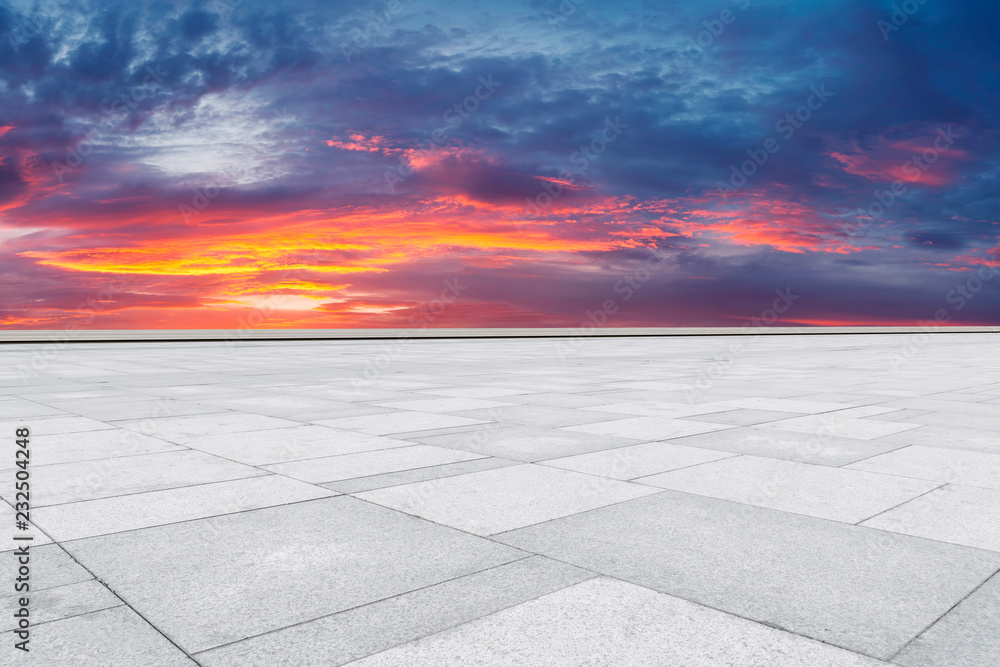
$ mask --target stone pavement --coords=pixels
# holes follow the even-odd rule
[[[996,667],[1000,647],[1000,337],[992,334],[619,338],[0,345],[0,496],[3,601],[0,665],[107,666],[303,666],[578,665]],[[15,428],[30,427],[31,520],[30,654],[15,650]]]

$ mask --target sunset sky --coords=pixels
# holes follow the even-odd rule
[[[1000,10],[994,2],[925,2],[706,0],[466,2],[395,0],[385,3],[311,1],[207,0],[203,2],[56,0],[41,3],[0,0],[0,328],[458,327],[580,326],[606,306],[606,326],[740,326],[771,308],[777,290],[795,295],[777,325],[917,324],[945,311],[950,324],[1000,324],[1000,237],[1000,51]]]

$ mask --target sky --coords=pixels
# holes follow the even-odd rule
[[[377,3],[318,0],[206,0],[202,2],[86,0],[0,1],[0,329],[747,326],[1000,324],[1000,53],[1000,7],[991,2],[808,0],[641,1],[543,0],[498,3],[410,0]]]

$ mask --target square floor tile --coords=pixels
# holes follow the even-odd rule
[[[749,426],[680,438],[673,440],[674,444],[718,450],[742,454],[833,466],[840,466],[903,447],[901,444],[880,439],[871,441],[852,438],[808,434]]]
[[[410,411],[397,413],[354,417],[316,421],[315,423],[329,427],[377,435],[386,435],[488,423],[484,420],[465,418],[444,414]]]
[[[561,517],[657,492],[653,488],[530,464],[525,464],[359,493],[356,497],[479,535],[488,535]]]
[[[617,415],[623,414],[671,419],[731,411],[734,408],[712,404],[689,404],[665,401],[634,401],[630,402],[619,402],[592,406],[584,409],[588,411],[613,413]]]
[[[218,412],[204,415],[156,418],[116,421],[114,425],[155,437],[182,444],[187,440],[214,434],[245,432],[301,425],[296,422],[260,415],[231,412]]]
[[[940,667],[946,665],[966,667],[995,667],[1000,653],[1000,635],[997,631],[997,620],[1000,615],[1000,574],[994,576],[906,647],[893,659],[894,663],[907,667]]]
[[[101,611],[84,614],[37,626],[32,633],[30,647],[30,664],[65,667],[136,667],[140,665],[162,667],[196,667],[195,663],[138,615],[127,607],[121,606]],[[14,636],[7,632],[4,636],[5,643],[12,643]]]
[[[880,422],[873,419],[847,418],[840,417],[836,412],[831,414],[815,415],[771,422],[759,425],[761,429],[768,428],[818,435],[825,435],[870,440],[916,428],[920,426],[903,422]]]
[[[565,427],[565,430],[594,434],[654,441],[687,436],[732,428],[726,425],[713,424],[677,419],[668,419],[656,417],[636,417],[577,426]]]
[[[196,451],[184,450],[172,452],[31,467],[33,508],[155,490],[249,477],[268,474],[261,470]],[[0,475],[14,476],[11,470],[3,470]],[[4,490],[2,496],[6,498],[9,491]]]
[[[31,467],[135,455],[179,451],[185,448],[179,445],[124,429],[115,429],[37,436],[30,439]],[[17,446],[14,439],[4,439],[10,453],[6,460],[13,460],[13,451]]]
[[[640,477],[735,456],[733,454],[697,448],[680,446],[665,442],[654,442],[573,456],[546,460],[543,465],[605,477],[623,480],[630,480]]]
[[[819,414],[858,406],[848,403],[816,401],[782,398],[756,397],[748,397],[718,401],[716,405],[734,408],[752,409],[812,414]]]
[[[919,446],[910,446],[854,463],[847,467],[855,469],[986,488],[1000,489],[1000,454],[991,454],[969,451]]]
[[[352,498],[342,496],[68,542],[70,552],[141,614],[188,652],[197,652],[421,588],[525,557],[521,551]]]
[[[954,485],[948,485],[866,520],[862,525],[890,531],[1000,552],[1000,490]]]
[[[802,416],[798,413],[793,413],[763,410],[743,409],[737,409],[721,412],[694,416],[690,418],[696,421],[737,426],[745,426],[789,419]]]
[[[124,603],[97,580],[91,579],[86,581],[30,592],[28,597],[31,624],[37,625],[123,605]],[[20,607],[20,601],[24,596],[23,592],[0,598],[0,632],[18,629],[18,618],[13,615]]]
[[[435,445],[526,462],[530,462],[604,450],[637,443],[635,439],[579,433],[558,428],[554,429],[526,426],[506,426],[494,423],[464,432],[411,438],[418,442]]]
[[[499,408],[513,404],[505,402],[466,397],[449,397],[447,398],[431,398],[377,403],[378,406],[395,409],[434,413],[447,413],[461,411]]]
[[[707,667],[765,665],[777,667],[875,667],[882,662],[752,622],[629,583],[599,577],[352,663],[352,667],[448,667],[520,665],[544,665],[553,667],[610,666],[614,665]]]
[[[887,659],[1000,567],[1000,554],[678,492],[665,492],[494,536],[496,540],[566,562],[876,657]]]
[[[9,420],[0,421],[0,433],[13,434],[17,428],[29,427],[30,432],[30,438],[35,438],[53,435],[112,429],[116,426],[79,416],[64,416],[62,417],[32,417],[27,419]]]
[[[486,410],[475,410],[465,411],[455,414],[466,417],[486,419],[503,424],[510,424],[552,428],[607,421],[609,417],[608,413],[603,413],[585,410],[541,405],[512,405],[504,407],[494,408]]]
[[[262,468],[311,483],[323,483],[426,467],[483,458],[483,455],[428,445],[411,445],[411,446],[350,454],[286,463],[270,464]]]
[[[527,558],[301,624],[198,654],[198,661],[206,667],[243,667],[247,665],[342,665],[351,661],[460,624],[591,578],[592,573],[538,556]]]
[[[789,512],[849,523],[857,523],[937,488],[939,483],[880,474],[759,457],[742,456],[636,479],[639,483]]]
[[[405,441],[316,425],[290,427],[243,433],[231,433],[200,437],[185,441],[185,446],[250,465],[261,465],[408,446],[414,443]]]
[[[336,495],[333,491],[277,475],[269,475],[230,481],[204,484],[39,508],[34,514],[34,518],[47,533],[57,540],[62,541],[132,530],[310,500]]]

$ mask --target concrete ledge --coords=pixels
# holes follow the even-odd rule
[[[567,328],[435,328],[413,329],[223,329],[95,330],[0,330],[0,343],[70,343],[125,342],[227,341],[309,340],[362,340],[422,338],[430,339],[461,338],[600,337],[716,336],[725,335],[787,335],[953,333],[1000,333],[1000,326],[906,327],[784,327],[778,326],[754,328],[735,326],[731,327],[656,327],[596,328],[588,331],[577,327]]]

